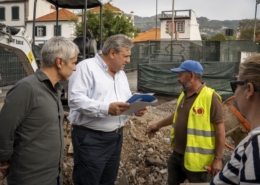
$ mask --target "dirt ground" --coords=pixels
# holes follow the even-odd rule
[[[169,145],[169,135],[171,127],[161,128],[154,139],[150,139],[145,135],[145,131],[148,126],[166,117],[174,111],[177,101],[175,97],[157,95],[158,102],[148,108],[148,112],[142,117],[130,117],[130,121],[125,125],[124,132],[124,138],[119,171],[117,180],[114,185],[167,185],[167,161],[172,151],[171,147]],[[72,179],[73,159],[72,154],[68,154],[68,150],[71,139],[71,125],[65,121],[64,123],[65,147],[63,169],[64,181],[64,185],[73,185]],[[232,152],[230,149],[225,148],[224,153],[224,163],[229,160]],[[231,145],[235,144],[227,137],[226,142]]]

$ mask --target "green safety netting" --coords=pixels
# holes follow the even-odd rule
[[[175,63],[152,63],[154,64],[140,63],[138,66],[138,75],[137,86],[138,90],[148,92],[172,95],[179,95],[181,92],[180,84],[177,81],[178,74],[170,71],[171,68],[179,67],[181,63],[179,61]],[[203,82],[205,82],[207,86],[213,88],[221,95],[223,100],[233,95],[230,86],[230,81],[235,80],[238,72],[238,62],[201,62],[204,69],[204,72],[202,78]]]
[[[172,73],[169,69],[178,66],[185,60],[195,60],[200,62],[203,66],[205,70],[203,76],[203,80],[208,86],[213,88],[225,99],[233,95],[230,88],[229,82],[234,79],[238,72],[238,68],[241,58],[240,56],[241,52],[248,52],[259,53],[259,46],[251,40],[242,40],[210,41],[183,41],[176,40],[172,41],[152,41],[138,42],[134,43],[134,46],[131,51],[131,63],[126,66],[126,70],[137,69],[138,71],[138,90],[157,93],[173,95],[177,95],[181,92],[179,84],[177,82],[177,75]]]

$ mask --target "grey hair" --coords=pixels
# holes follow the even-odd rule
[[[127,50],[129,50],[133,47],[133,43],[132,40],[125,35],[123,34],[116,34],[118,35],[114,35],[108,38],[104,44],[103,48],[102,49],[102,54],[104,55],[108,55],[111,49],[114,49],[117,53],[121,51],[123,47],[124,48]]]
[[[78,55],[79,51],[79,49],[77,45],[72,41],[67,38],[60,36],[56,37],[53,37],[45,43],[41,51],[41,67],[50,67],[54,65],[57,58],[62,58],[66,65],[67,63],[68,65],[69,60],[75,56],[75,51]]]
[[[200,80],[198,81],[202,81],[202,76],[200,74],[196,73],[194,73],[195,79]]]

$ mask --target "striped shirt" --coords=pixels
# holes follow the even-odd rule
[[[225,166],[214,178],[211,182],[210,184],[213,185],[222,185],[226,184],[237,185],[237,184],[244,185],[251,184],[249,185],[256,184],[260,184],[260,131],[260,127],[257,127],[248,134],[248,136],[241,141],[236,148],[231,157],[231,159]]]

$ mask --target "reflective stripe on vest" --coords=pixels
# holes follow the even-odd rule
[[[215,131],[208,131],[200,130],[192,129],[188,128],[187,130],[187,134],[190,134],[199,136],[210,137],[214,137],[215,135]]]
[[[193,147],[186,147],[185,152],[197,153],[206,154],[213,154],[214,156],[214,151],[216,150],[212,149],[205,149]]]

